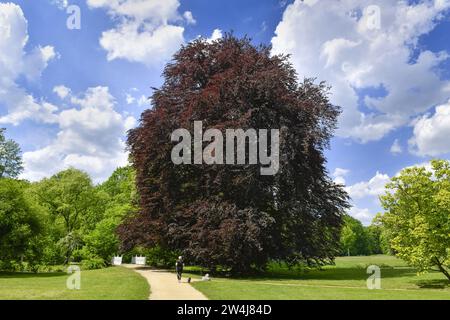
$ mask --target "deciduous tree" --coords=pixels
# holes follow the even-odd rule
[[[54,218],[54,225],[62,224],[64,230],[59,242],[64,249],[65,262],[68,262],[73,251],[77,248],[82,245],[82,235],[95,228],[96,223],[102,220],[108,198],[97,192],[96,191],[88,174],[78,170],[70,168],[40,182],[35,187],[35,191],[40,203],[46,207]]]
[[[2,178],[0,181],[0,262],[2,262],[4,267],[9,265],[12,261],[19,262],[26,260],[28,255],[34,255],[36,247],[34,245],[42,229],[42,226],[36,204],[26,194],[27,183],[22,181],[13,180],[8,178]],[[32,263],[36,261],[28,261]]]
[[[344,223],[341,235],[340,241],[343,255],[366,255],[370,254],[369,247],[369,242],[368,235],[366,230],[360,221],[350,216],[345,216]]]
[[[386,187],[386,194],[380,198],[385,212],[382,218],[383,223],[389,234],[390,243],[396,255],[422,271],[437,267],[450,281],[450,161],[434,160],[431,164],[431,170],[424,167],[405,168],[398,176],[393,177],[391,181]]]
[[[152,96],[153,108],[144,112],[138,127],[130,132],[128,140],[132,161],[137,173],[137,184],[141,210],[121,226],[120,233],[124,246],[143,245],[182,250],[187,261],[211,267],[218,265],[243,273],[254,267],[264,267],[269,259],[285,260],[291,263],[305,262],[314,265],[331,260],[339,251],[339,237],[343,212],[347,205],[347,195],[341,186],[336,185],[328,175],[325,166],[324,149],[328,147],[340,109],[329,102],[327,85],[308,80],[299,83],[294,69],[286,56],[271,56],[269,47],[252,45],[248,38],[239,39],[229,34],[212,43],[202,39],[195,40],[182,48],[164,70],[164,84]],[[260,175],[260,166],[252,164],[240,165],[175,165],[171,160],[171,133],[178,128],[185,128],[192,133],[194,121],[202,121],[205,129],[214,128],[220,130],[225,137],[225,129],[280,129],[280,169],[275,176]]]
[[[22,164],[21,151],[19,145],[14,141],[10,139],[6,139],[4,133],[6,129],[0,128],[0,178],[5,177],[15,178],[22,172],[23,168]]]

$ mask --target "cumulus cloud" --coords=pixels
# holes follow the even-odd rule
[[[126,96],[126,100],[127,104],[132,104],[136,101],[135,96],[134,98],[131,94],[127,93]]]
[[[344,137],[350,137],[363,142],[378,140],[393,130],[409,123],[411,118],[448,99],[450,95],[449,82],[441,80],[438,73],[441,63],[449,58],[449,53],[423,50],[418,45],[419,37],[428,33],[442,20],[450,7],[450,1],[444,0],[412,2],[400,1],[394,3],[390,0],[353,0],[335,1],[297,0],[292,4],[288,5],[272,39],[273,54],[290,53],[295,67],[301,77],[316,77],[320,80],[326,80],[332,87],[332,102],[343,107],[338,134]],[[360,98],[359,93],[363,89],[372,89],[383,94],[361,97],[369,111],[362,112],[359,107]]]
[[[395,139],[390,149],[390,152],[395,155],[401,154],[403,151],[402,147],[398,139]]]
[[[390,177],[386,174],[384,174],[377,172],[374,177],[367,181],[363,181],[347,187],[346,190],[349,194],[351,198],[355,200],[370,196],[377,197],[384,193],[385,189],[385,185],[390,181]]]
[[[222,30],[218,29],[214,29],[210,37],[208,39],[207,37],[207,42],[212,42],[223,37]]]
[[[28,52],[25,49],[28,42],[28,28],[26,20],[20,6],[10,3],[0,3],[0,105],[4,106],[5,113],[0,113],[0,124],[10,124],[17,125],[25,119],[31,119],[46,123],[54,123],[56,120],[55,112],[57,107],[43,100],[38,100],[17,83],[17,79],[23,77],[30,81],[38,79],[43,71],[47,66],[49,62],[57,56],[56,52],[52,46],[40,46],[33,48]]]
[[[99,86],[87,89],[83,94],[75,96],[70,93],[70,89],[66,90],[71,107],[59,113],[57,123],[59,127],[59,131],[55,139],[48,145],[38,150],[25,152],[23,156],[25,171],[22,177],[33,181],[41,179],[71,166],[84,170],[91,174],[96,182],[106,179],[114,169],[127,163],[127,155],[123,138],[126,131],[135,126],[136,121],[132,116],[127,117],[117,112],[114,107],[116,103],[108,88]]]
[[[194,17],[193,16],[192,12],[188,11],[184,12],[183,16],[188,24],[192,24],[192,25],[196,24],[196,21]]]
[[[53,88],[53,92],[55,93],[62,99],[66,98],[70,93],[72,91],[69,88],[63,85],[58,85]]]
[[[346,183],[345,176],[347,176],[350,172],[350,170],[341,168],[336,168],[333,173],[334,181],[335,183],[345,185]]]
[[[349,186],[345,188],[351,198],[352,207],[349,212],[350,215],[359,220],[365,225],[369,225],[379,210],[379,196],[385,193],[385,186],[390,181],[390,177],[386,174],[376,172],[375,176],[367,181],[362,181]]]
[[[60,9],[64,9],[68,7],[69,3],[68,0],[51,0],[51,3],[55,5]]]
[[[139,91],[133,87],[129,92],[125,94],[125,100],[128,105],[136,105],[139,107],[150,107],[151,102],[150,98],[142,94],[140,95],[136,95],[136,91],[137,93]]]
[[[450,99],[447,103],[436,107],[436,112],[432,115],[425,115],[417,119],[414,123],[413,136],[409,141],[410,151],[415,154],[421,156],[436,156],[448,153],[450,152]]]
[[[137,105],[140,107],[148,106],[149,107],[151,102],[151,98],[150,100],[147,96],[144,95],[141,95],[137,101]]]
[[[107,52],[107,58],[109,61],[117,59],[125,59],[129,61],[142,63],[148,66],[158,66],[170,59],[172,55],[184,42],[184,27],[172,24],[181,19],[178,9],[180,4],[178,0],[153,1],[139,0],[87,0],[87,3],[90,8],[102,8],[106,9],[111,17],[117,22],[115,27],[102,33],[100,40],[100,44]],[[190,23],[195,21],[191,13],[185,14],[184,18]]]
[[[355,206],[351,208],[349,212],[349,215],[357,219],[363,223],[363,225],[370,225],[372,221],[375,216],[368,208],[360,208]]]

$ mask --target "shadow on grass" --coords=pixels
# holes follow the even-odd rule
[[[366,280],[369,275],[366,271],[366,268],[356,267],[352,268],[339,268],[304,270],[278,270],[259,272],[247,275],[234,275],[223,272],[214,274],[215,276],[224,277],[237,280],[273,281],[292,280]],[[381,273],[383,278],[389,278],[410,277],[416,275],[416,270],[413,268],[403,268],[381,267]],[[208,272],[200,270],[189,269],[184,272],[201,276]]]
[[[251,276],[251,278],[257,280],[265,280],[269,279],[276,280],[285,280],[289,279],[302,280],[366,280],[369,275],[364,268],[346,268],[344,269],[335,269],[315,270],[291,272],[287,271],[279,273],[280,272],[267,272],[263,274]],[[387,278],[410,277],[416,274],[416,270],[411,268],[403,269],[381,268],[381,273],[383,278]]]
[[[41,278],[58,277],[67,275],[66,273],[60,272],[48,272],[42,273],[22,272],[0,272],[0,279],[5,278]]]
[[[133,269],[135,270],[139,270],[143,271],[147,270],[151,270],[155,272],[166,272],[175,271],[170,269],[159,268],[152,266],[134,266]]]
[[[434,279],[432,280],[425,280],[417,281],[416,284],[418,287],[426,289],[444,289],[450,286],[450,282],[448,280],[444,279]]]

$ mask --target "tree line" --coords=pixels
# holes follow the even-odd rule
[[[133,171],[130,167],[118,168],[107,181],[99,185],[95,186],[87,173],[71,168],[58,173],[51,177],[35,183],[9,178],[0,178],[0,269],[9,270],[34,270],[43,269],[47,266],[62,265],[75,262],[81,263],[84,268],[98,268],[108,265],[113,255],[119,253],[119,240],[115,230],[125,216],[134,210],[135,198]]]
[[[379,254],[392,254],[392,249],[389,243],[388,236],[385,229],[379,220],[379,216],[376,217],[370,226],[365,226],[358,220],[348,215],[344,217],[344,224],[341,231],[340,243],[341,247],[341,251],[340,255],[345,256],[359,256]]]
[[[19,271],[34,271],[61,270],[62,266],[72,263],[79,263],[85,269],[101,268],[110,265],[112,257],[117,254],[125,254],[125,260],[130,260],[132,255],[137,254],[146,255],[150,264],[162,266],[172,265],[177,253],[157,247],[145,248],[137,246],[125,251],[116,231],[125,218],[137,211],[138,197],[135,186],[135,170],[130,166],[117,168],[107,180],[102,183],[95,185],[87,173],[74,168],[70,168],[37,182],[31,182],[17,178],[23,169],[19,145],[14,141],[5,137],[5,129],[0,129],[0,270]]]

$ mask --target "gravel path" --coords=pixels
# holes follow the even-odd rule
[[[178,283],[176,275],[166,270],[159,270],[151,269],[131,264],[122,266],[133,269],[147,279],[150,286],[151,294],[149,298],[151,300],[208,300],[203,294],[187,283],[187,278],[182,279],[182,283]]]

